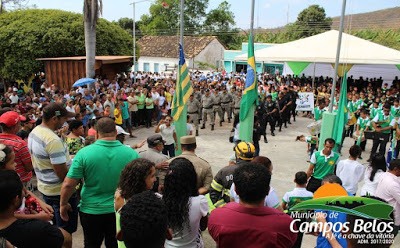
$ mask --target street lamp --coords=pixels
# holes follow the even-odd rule
[[[131,2],[133,3],[129,4],[133,6],[133,63],[134,81],[134,85],[136,82],[136,33],[135,16],[135,7],[137,3],[148,2],[153,2],[156,0],[140,0],[142,1]],[[169,8],[169,4],[162,2],[162,4],[165,9]]]

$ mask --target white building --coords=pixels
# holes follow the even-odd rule
[[[179,61],[179,36],[143,36],[138,42],[140,56],[138,62],[137,71],[158,72],[177,70]],[[207,64],[217,68],[222,67],[223,63],[225,47],[222,44],[215,36],[202,36],[198,37],[190,36],[184,36],[184,50],[186,62],[190,69],[213,69]]]

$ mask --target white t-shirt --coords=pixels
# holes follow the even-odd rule
[[[170,145],[175,143],[173,135],[175,132],[175,126],[171,125],[168,128],[165,124],[161,124],[159,128],[164,141],[166,141],[165,145]]]
[[[187,124],[187,135],[191,135],[190,133],[192,130],[192,133],[194,129],[192,124],[188,123]]]
[[[17,96],[19,95],[13,95],[9,96],[10,99],[12,104],[18,104],[19,97]]]
[[[164,246],[166,248],[178,247],[183,248],[203,248],[204,244],[201,235],[200,226],[200,222],[201,218],[207,216],[209,210],[208,201],[205,196],[201,195],[194,197],[190,197],[189,201],[190,201],[189,217],[190,225],[190,231],[187,225],[183,223],[183,230],[178,233],[173,233],[173,240],[166,240]]]
[[[264,206],[275,208],[279,207],[280,202],[276,192],[272,186],[271,185],[268,195],[266,196]],[[239,194],[238,196],[235,190],[235,185],[233,182],[232,185],[230,189],[230,195],[235,201],[235,202],[239,203]]]
[[[313,193],[309,191],[305,188],[300,188],[296,187],[291,191],[286,192],[282,199],[284,202],[290,205],[289,203],[294,202],[297,204],[298,201],[304,201],[304,199],[306,199],[310,197],[312,198],[313,197]]]
[[[76,113],[74,107],[67,106],[66,109],[68,111],[74,113]]]
[[[159,96],[158,99],[159,99],[158,104],[161,108],[164,104],[166,98],[163,96]]]
[[[372,182],[370,179],[370,177],[372,172],[372,168],[369,166],[368,166],[365,171],[364,176],[364,184],[361,189],[361,196],[367,195],[368,194],[372,196],[375,196],[375,192],[381,177],[385,172],[379,169],[375,174],[375,175]]]
[[[364,177],[365,168],[364,167],[360,162],[348,159],[344,160],[342,160],[338,163],[336,171],[336,175],[342,180],[342,186],[349,192],[354,195],[357,193],[358,185],[358,183],[362,181]]]

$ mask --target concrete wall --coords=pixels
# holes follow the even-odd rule
[[[219,65],[220,69],[223,65],[225,47],[216,39],[215,39],[207,45],[194,59],[194,63],[195,63],[194,67],[197,69],[198,68],[196,62],[197,61],[205,62],[212,65],[217,66],[217,61],[219,61]],[[192,67],[191,65],[190,68]],[[207,68],[210,69],[212,68]]]

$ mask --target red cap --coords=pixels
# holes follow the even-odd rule
[[[20,121],[24,121],[27,119],[23,116],[18,114],[17,112],[13,111],[9,111],[7,112],[6,112],[0,116],[0,123],[2,123],[9,127],[10,127],[17,125]]]

